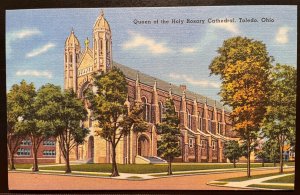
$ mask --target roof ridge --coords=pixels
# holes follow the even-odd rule
[[[123,71],[127,78],[134,80],[136,79],[136,75],[138,72],[140,82],[146,85],[153,86],[156,79],[157,85],[157,89],[163,90],[168,92],[170,87],[171,87],[172,91],[173,94],[181,96],[182,95],[182,91],[179,86],[176,85],[153,76],[147,74],[127,66],[114,61],[113,62],[113,66],[120,68]],[[207,104],[210,106],[214,106],[214,104],[215,100],[211,98],[195,92],[190,90],[186,90],[187,99],[192,99],[193,101],[195,97],[199,103],[205,103],[205,99],[208,99]],[[225,111],[231,112],[230,111],[232,110],[227,106],[223,106],[222,102],[216,101],[217,102],[216,107],[220,109],[224,107]]]

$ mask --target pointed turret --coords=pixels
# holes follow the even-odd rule
[[[74,32],[74,31],[73,27],[70,34],[67,38],[65,42],[64,69],[65,80],[64,81],[64,88],[66,89],[70,89],[71,87],[74,91],[75,93],[77,90],[77,65],[79,61],[80,51],[81,50],[79,41]]]
[[[142,102],[141,97],[141,89],[140,85],[139,81],[140,83],[139,78],[139,72],[137,72],[136,79],[135,94],[135,100],[137,103],[141,103]]]
[[[112,63],[112,36],[109,24],[106,19],[105,19],[103,10],[101,10],[100,14],[95,22],[93,30],[93,44],[94,50],[93,48],[94,65],[94,69],[105,73],[105,72],[110,70]]]

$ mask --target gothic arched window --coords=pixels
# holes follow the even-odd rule
[[[199,124],[199,128],[202,132],[203,128],[203,122],[202,119],[203,121],[203,117],[201,113],[202,112],[199,112],[198,117]]]
[[[103,41],[104,40],[100,39],[100,52],[102,55],[103,51]]]
[[[140,98],[142,99],[143,105],[143,119],[148,122],[152,121],[151,120],[151,108],[149,103],[148,103],[146,98],[144,97]]]
[[[187,111],[188,119],[187,123],[188,121],[188,128],[191,129],[192,125],[192,118],[190,113],[188,109]]]
[[[160,123],[163,122],[164,108],[162,102],[159,102],[159,121]]]

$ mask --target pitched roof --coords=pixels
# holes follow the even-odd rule
[[[151,86],[151,88],[154,84],[156,80],[157,84],[157,88],[162,90],[165,91],[169,91],[170,87],[171,88],[172,94],[179,95],[177,96],[182,96],[182,91],[179,86],[172,84],[157,78],[151,76],[128,67],[124,65],[120,64],[116,62],[113,62],[113,66],[117,67],[124,73],[126,77],[132,80],[136,80],[138,73],[139,77],[140,83]],[[188,90],[186,90],[186,98],[193,100],[196,98],[198,102],[205,103],[206,97],[204,96]],[[213,107],[215,103],[215,100],[208,98],[207,99],[207,103],[208,105]],[[216,106],[218,109],[222,109],[223,107],[222,103],[216,101]],[[229,107],[225,106],[224,108],[226,112],[231,112],[231,110]]]

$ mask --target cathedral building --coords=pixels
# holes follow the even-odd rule
[[[83,98],[84,91],[89,88],[93,88],[92,77],[92,73],[106,72],[110,70],[113,66],[117,67],[125,74],[128,85],[128,98],[126,102],[127,106],[132,106],[136,101],[144,104],[143,118],[150,124],[148,129],[142,133],[136,133],[132,132],[121,140],[117,148],[117,163],[125,164],[138,163],[161,163],[165,161],[160,158],[157,153],[157,146],[160,136],[155,124],[160,123],[163,117],[165,101],[170,97],[174,100],[176,111],[180,120],[180,127],[181,135],[179,135],[181,148],[181,156],[175,159],[178,162],[226,162],[223,151],[225,141],[235,137],[231,123],[230,110],[223,107],[221,103],[205,97],[199,94],[189,91],[185,85],[177,86],[145,74],[113,61],[112,56],[112,35],[109,23],[105,18],[102,12],[96,20],[93,27],[92,47],[90,47],[88,38],[86,39],[83,49],[73,30],[71,32],[65,43],[64,58],[64,88],[74,90],[79,98]],[[77,161],[99,163],[111,163],[111,145],[105,140],[94,133],[97,131],[97,121],[92,120],[92,111],[88,109],[88,119],[83,122],[84,126],[90,129],[90,133],[87,137],[85,143],[76,147],[70,156],[70,160]],[[62,157],[57,146],[56,162],[59,163],[63,161]]]

